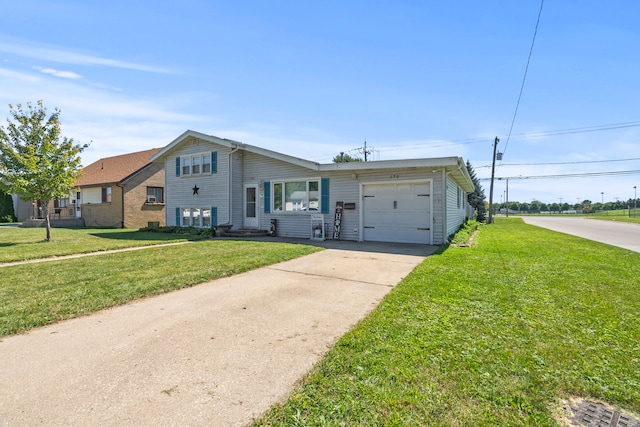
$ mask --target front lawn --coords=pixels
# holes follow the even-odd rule
[[[168,234],[149,232],[138,232],[137,230],[125,229],[66,228],[53,228],[51,232],[53,239],[49,242],[45,241],[45,228],[38,228],[0,227],[0,263],[50,257],[109,250],[140,246],[146,246],[174,242],[193,240],[196,237],[174,234]]]
[[[104,254],[80,258],[21,265],[0,267],[0,336],[14,334],[61,320],[86,314],[141,298],[195,285],[308,254],[321,249],[312,246],[267,242],[231,241],[209,240],[183,245],[148,248],[139,251]]]
[[[559,400],[577,396],[603,400],[635,412],[640,410],[640,254],[526,225],[519,219],[499,219],[493,225],[481,227],[471,248],[451,248],[428,258],[384,299],[375,311],[341,339],[283,404],[275,406],[255,426],[419,426],[554,426]]]

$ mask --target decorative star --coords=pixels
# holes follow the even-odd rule
[[[198,193],[199,187],[196,185],[195,184],[192,190],[193,190],[193,195],[197,195]]]

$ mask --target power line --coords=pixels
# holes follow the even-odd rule
[[[640,170],[629,170],[627,171],[614,171],[600,172],[580,173],[562,174],[544,175],[526,176],[518,175],[520,176],[500,177],[494,179],[500,180],[507,179],[511,180],[538,179],[574,178],[589,177],[610,176],[631,175],[640,174]],[[478,178],[482,181],[487,181],[492,178]]]
[[[505,153],[509,142],[517,114],[521,99],[525,84],[529,66],[538,30],[540,19],[544,4],[544,0],[541,0],[540,6],[538,14],[533,37],[526,65],[518,98],[512,120],[508,136],[503,151]]]
[[[547,131],[512,134],[511,137],[518,137],[522,139],[539,138],[553,136],[572,134],[586,133],[621,129],[635,127],[640,127],[640,121],[625,122],[609,124],[595,125],[580,127],[552,130]],[[437,139],[431,142],[426,143],[404,144],[399,144],[382,146],[381,148],[418,147],[439,147],[454,144],[461,144],[484,143],[494,138],[491,136],[478,137],[458,139],[451,140]]]
[[[633,161],[640,160],[640,158],[629,158],[627,159],[619,159],[603,160],[583,161],[561,162],[551,162],[529,163],[518,163],[502,164],[502,166],[536,166],[559,165],[586,164],[603,163],[621,162],[628,161]],[[492,166],[490,165],[485,165],[481,166],[476,167],[478,168],[487,168]]]

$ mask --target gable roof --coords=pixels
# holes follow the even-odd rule
[[[83,168],[83,173],[81,177],[77,179],[75,185],[79,187],[103,184],[109,184],[120,183],[151,164],[150,158],[162,150],[160,147],[138,152],[103,158]]]
[[[462,157],[450,157],[415,159],[361,162],[354,162],[321,164],[270,150],[231,140],[217,137],[190,130],[187,130],[151,158],[151,162],[162,162],[185,141],[192,139],[207,141],[221,145],[234,150],[242,150],[285,162],[319,172],[342,170],[352,171],[396,169],[401,168],[430,168],[434,170],[442,168],[467,192],[473,192],[475,188]]]
[[[151,158],[151,162],[162,162],[176,147],[180,146],[183,142],[191,139],[207,141],[232,149],[237,149],[261,155],[310,169],[317,170],[319,165],[318,163],[262,148],[236,141],[205,134],[191,130],[187,130]]]

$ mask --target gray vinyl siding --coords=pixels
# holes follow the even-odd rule
[[[273,212],[265,213],[264,204],[264,182],[270,183],[297,179],[304,180],[329,178],[330,188],[328,213],[324,215],[327,237],[332,239],[336,202],[355,203],[355,209],[343,210],[340,239],[358,241],[362,232],[360,224],[362,203],[360,196],[360,187],[362,183],[386,183],[432,179],[433,217],[432,233],[434,244],[444,243],[444,220],[437,214],[445,209],[438,208],[438,203],[443,204],[443,173],[410,168],[391,171],[373,170],[353,171],[337,171],[320,173],[316,171],[252,153],[243,153],[245,183],[258,183],[260,187],[259,213],[261,229],[268,229],[272,218],[277,220],[277,236],[307,238],[311,237],[311,212]]]
[[[240,152],[236,152],[231,155],[232,163],[232,202],[231,223],[234,229],[242,228],[244,211],[243,210],[244,198],[243,179],[244,181],[243,163],[244,155]]]
[[[272,217],[277,220],[277,236],[288,237],[311,238],[311,212],[289,212],[265,213],[264,182],[295,180],[308,180],[315,179],[320,180],[321,176],[319,172],[275,159],[244,151],[243,156],[244,184],[258,184],[259,188],[258,212],[260,229],[269,230]]]
[[[217,208],[217,220],[218,224],[228,223],[229,219],[229,187],[228,183],[229,167],[229,148],[220,145],[204,141],[189,140],[184,142],[177,151],[168,156],[165,160],[166,202],[165,201],[166,221],[167,225],[176,225],[176,208]],[[183,176],[176,176],[176,157],[189,156],[200,153],[204,153],[217,151],[217,172],[207,175]],[[193,194],[193,186],[199,187],[198,194]]]
[[[446,181],[447,194],[446,201],[446,211],[447,233],[447,237],[448,237],[455,233],[464,222],[466,213],[466,193],[456,184],[454,180],[447,176]],[[458,197],[460,197],[460,204],[458,207]]]

